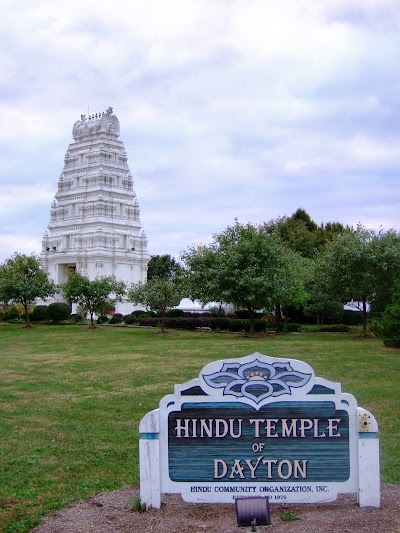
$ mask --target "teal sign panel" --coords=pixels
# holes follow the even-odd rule
[[[230,483],[279,482],[303,483],[308,482],[343,482],[350,478],[350,460],[349,417],[348,410],[338,408],[334,401],[296,401],[293,397],[292,401],[274,401],[258,408],[238,401],[214,402],[183,402],[179,411],[171,411],[168,415],[168,459],[169,479],[178,482]],[[254,395],[254,391],[248,388],[249,394]]]

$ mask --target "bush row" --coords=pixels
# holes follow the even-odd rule
[[[70,308],[68,304],[60,302],[54,302],[48,305],[37,305],[29,315],[30,321],[35,322],[42,322],[46,321],[55,322],[70,320],[71,317]],[[12,306],[7,310],[0,314],[0,320],[7,321],[13,321],[24,320],[24,314],[21,313],[16,306]]]
[[[193,317],[189,318],[185,317],[177,318],[165,317],[165,327],[173,329],[187,329],[192,330],[198,328],[206,328],[214,331],[249,332],[250,328],[250,321],[247,319],[231,319],[223,317]],[[288,324],[268,322],[260,319],[254,319],[254,332],[277,331],[300,331],[302,327],[298,324]],[[135,323],[140,326],[155,327],[160,327],[160,317],[139,317],[136,319]]]

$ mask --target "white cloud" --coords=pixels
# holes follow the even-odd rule
[[[89,108],[92,113],[113,106],[121,124],[121,139],[125,143],[151,253],[178,253],[190,245],[205,241],[235,220],[259,222],[291,213],[301,206],[318,222],[334,220],[352,224],[396,226],[400,205],[399,156],[400,86],[398,32],[400,25],[400,6],[396,0],[279,0],[202,0],[150,0],[146,2],[133,0],[118,10],[104,0],[64,3],[47,0],[13,2],[4,0],[2,25],[5,44],[0,52],[0,108],[3,126],[0,130],[0,260],[15,250],[40,250],[40,240],[48,224],[50,208],[75,120]]]

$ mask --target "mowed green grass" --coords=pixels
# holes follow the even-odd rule
[[[351,334],[307,333],[254,338],[222,333],[173,332],[163,336],[149,329],[104,326],[92,331],[85,326],[36,326],[29,330],[20,325],[0,324],[0,530],[6,532],[23,532],[38,524],[43,514],[62,507],[72,501],[98,493],[139,484],[138,426],[143,415],[156,407],[163,396],[173,392],[174,385],[195,378],[205,364],[219,359],[245,356],[256,351],[271,356],[296,358],[311,364],[317,376],[342,383],[342,390],[353,394],[360,405],[371,411],[376,417],[380,426],[382,482],[400,483],[400,351],[385,348],[379,339],[360,339]]]

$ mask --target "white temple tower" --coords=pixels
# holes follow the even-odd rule
[[[118,139],[120,131],[119,122],[111,107],[107,111],[89,116],[84,115],[74,124],[72,132],[74,141],[69,145],[64,162],[64,167],[58,182],[58,189],[51,207],[50,222],[42,242],[41,262],[53,280],[58,284],[63,283],[69,270],[74,269],[92,279],[97,277],[113,275],[128,284],[146,281],[148,264],[150,257],[147,251],[147,240],[141,225],[139,204],[133,189],[133,182],[123,142]],[[133,306],[119,304],[117,311],[128,312]]]

